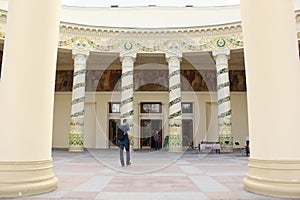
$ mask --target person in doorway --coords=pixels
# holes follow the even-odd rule
[[[168,135],[164,138],[163,147],[163,148],[167,150],[169,146],[169,136]]]
[[[250,151],[249,140],[249,136],[247,136],[246,139],[245,146],[246,156],[249,156],[250,155]]]
[[[161,142],[159,131],[155,130],[154,138],[155,144],[155,150],[160,150],[160,140]]]
[[[125,166],[124,159],[124,154],[123,156],[124,149],[125,147],[126,153],[126,164],[127,166],[131,165],[130,158],[130,143],[128,133],[129,129],[130,131],[129,125],[127,119],[124,119],[123,121],[123,125],[120,125],[119,127],[122,131],[123,129],[123,135],[124,133],[125,137],[123,140],[119,140],[120,148],[120,161],[123,168]]]

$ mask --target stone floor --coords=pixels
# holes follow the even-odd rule
[[[72,199],[127,200],[192,200],[221,199],[236,200],[234,199],[257,200],[280,199],[282,198],[274,198],[258,195],[245,191],[242,183],[247,171],[248,158],[242,156],[238,153],[216,154],[212,153],[204,154],[199,154],[192,150],[187,151],[183,153],[171,153],[164,151],[139,150],[132,152],[132,166],[120,167],[118,149],[102,150],[89,149],[82,153],[71,153],[66,150],[53,150],[54,167],[54,171],[59,180],[58,186],[56,190],[46,194],[17,198],[13,199],[32,199],[36,200],[63,199]]]

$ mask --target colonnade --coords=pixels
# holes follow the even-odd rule
[[[69,151],[84,151],[84,137],[83,133],[84,119],[85,80],[86,65],[89,53],[86,51],[73,50],[74,68],[74,75],[72,99],[71,122],[69,145]],[[169,151],[173,152],[182,151],[182,113],[181,100],[182,102],[181,91],[180,64],[182,60],[182,53],[166,53],[165,55],[169,71],[169,110],[168,115],[169,123],[168,127],[169,143]],[[219,141],[221,143],[222,151],[231,152],[233,144],[232,140],[231,125],[230,89],[228,62],[230,51],[228,50],[221,51],[213,51],[212,53],[216,60],[218,97]],[[134,82],[133,78],[134,72],[134,64],[137,54],[138,53],[120,53],[120,61],[122,66],[120,112],[121,124],[123,119],[127,119],[130,127],[130,133],[133,134],[134,132],[133,118],[134,114],[133,104],[134,100]]]

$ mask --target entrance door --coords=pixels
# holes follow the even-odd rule
[[[190,146],[193,147],[193,120],[182,120],[182,125],[183,123],[182,130],[182,145],[188,147]]]
[[[145,119],[147,120],[141,120],[141,133],[140,144],[141,144],[140,148],[155,148],[154,135],[156,130],[157,132],[158,130],[161,139],[162,137],[162,120],[151,120]],[[161,146],[162,140],[160,140],[160,148]]]
[[[118,127],[120,124],[120,119],[110,119],[109,122],[109,147],[114,146],[119,146],[119,143],[117,139],[117,133]]]

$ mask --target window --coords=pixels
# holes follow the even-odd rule
[[[109,113],[120,113],[120,103],[118,102],[109,102]]]
[[[182,113],[193,113],[193,107],[191,102],[187,103],[188,102],[183,102],[182,105]]]
[[[141,113],[161,113],[162,111],[162,104],[158,102],[159,103],[141,103]]]

